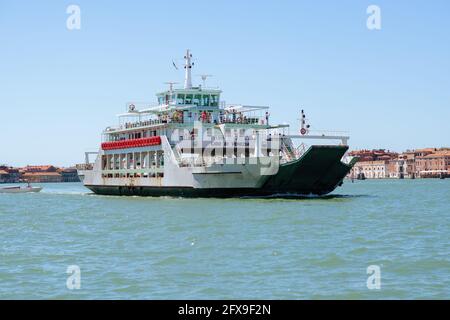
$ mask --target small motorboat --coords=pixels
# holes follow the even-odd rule
[[[42,189],[42,187],[33,187],[29,184],[25,187],[21,186],[7,187],[0,188],[0,193],[33,193],[40,192]]]

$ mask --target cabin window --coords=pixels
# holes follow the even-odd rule
[[[201,95],[195,95],[193,100],[193,104],[197,106],[201,105]]]
[[[118,169],[119,164],[118,160],[118,156],[119,155],[116,154],[112,155],[112,157],[111,170],[115,170]]]
[[[142,164],[141,162],[141,168],[143,168],[143,169],[148,167],[148,152],[142,152],[141,157],[142,161],[141,159]]]
[[[114,168],[114,156],[112,155],[108,155],[108,170],[113,170]]]
[[[125,169],[127,168],[127,164],[131,163],[128,161],[127,160],[127,155],[125,154],[120,154],[120,169]]]
[[[107,156],[103,155],[102,158],[102,170],[106,170],[107,168]]]
[[[141,153],[136,153],[134,154],[135,162],[135,169],[141,169]]]
[[[127,155],[127,159],[126,164],[127,164],[126,168],[129,169],[133,169],[134,167],[134,162],[135,164],[133,153],[128,153]]]
[[[187,94],[185,100],[185,104],[189,105],[192,104],[193,96],[192,94]]]
[[[185,104],[185,95],[183,94],[178,94],[177,97],[177,104],[180,105],[181,105]]]
[[[203,95],[202,97],[202,101],[201,105],[204,106],[209,106],[209,95]]]
[[[211,95],[211,106],[218,106],[219,99],[218,95]]]

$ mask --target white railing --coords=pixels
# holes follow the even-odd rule
[[[312,135],[331,136],[345,136],[349,135],[349,132],[347,131],[328,130],[308,130],[308,133],[305,135]]]
[[[309,148],[306,144],[302,143],[295,149],[295,152],[297,159],[301,157],[308,149]]]

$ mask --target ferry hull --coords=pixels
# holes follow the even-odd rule
[[[85,185],[96,194],[107,195],[132,196],[151,196],[158,197],[162,196],[177,197],[229,198],[232,197],[298,197],[314,195],[324,195],[331,192],[342,183],[343,179],[351,169],[354,163],[346,164],[340,161],[348,148],[347,146],[312,146],[302,157],[294,161],[281,165],[277,174],[269,177],[262,187],[258,188],[210,188],[176,187],[165,186],[161,187],[147,186],[122,186],[100,185]]]

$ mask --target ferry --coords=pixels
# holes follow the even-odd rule
[[[346,157],[349,136],[341,133],[312,132],[304,111],[300,113],[300,126],[298,134],[290,134],[290,126],[286,124],[271,124],[269,107],[240,104],[227,104],[221,98],[222,91],[218,88],[207,87],[205,82],[209,75],[202,75],[203,84],[192,86],[192,53],[187,49],[184,58],[184,86],[176,87],[176,82],[167,82],[169,88],[156,94],[157,103],[153,104],[133,102],[126,103],[126,112],[119,115],[119,125],[107,127],[102,133],[102,141],[98,151],[85,154],[86,162],[78,167],[78,173],[85,186],[97,194],[131,196],[220,197],[274,197],[324,195],[331,192],[341,185],[357,159]],[[95,154],[96,160],[91,162],[90,157]]]

